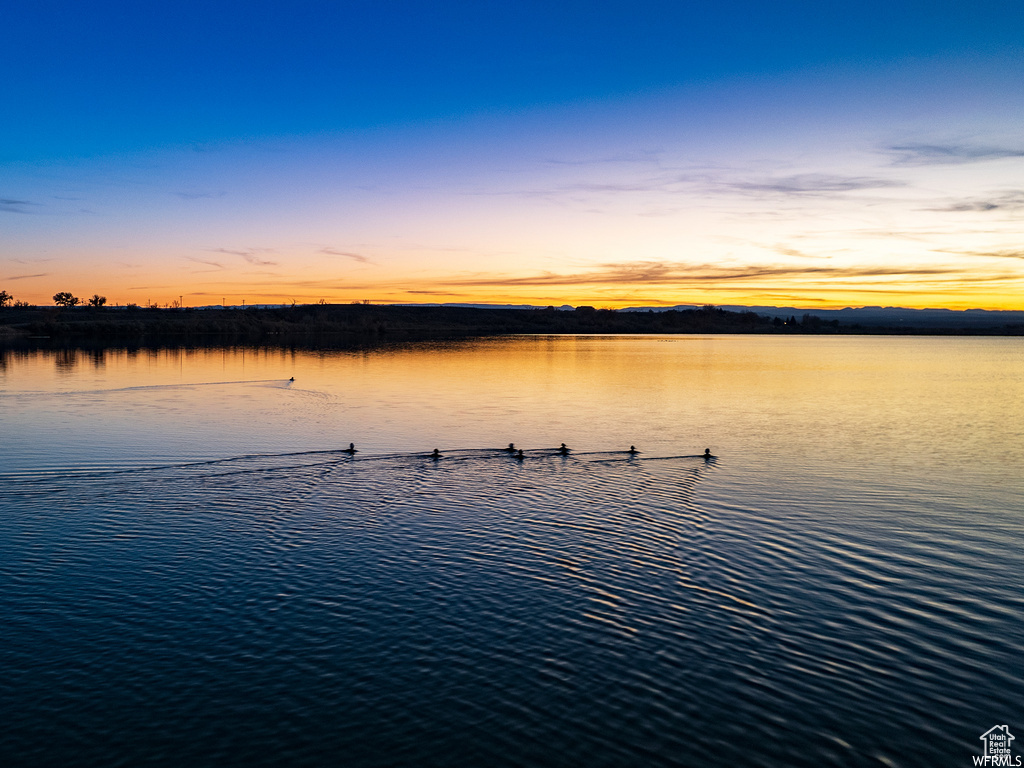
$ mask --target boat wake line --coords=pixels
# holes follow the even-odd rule
[[[26,483],[51,481],[61,477],[74,477],[80,479],[98,479],[127,475],[222,468],[226,471],[217,474],[233,474],[283,471],[328,466],[388,462],[427,462],[434,465],[448,465],[476,461],[508,461],[518,464],[557,460],[579,464],[633,463],[680,460],[698,460],[715,464],[718,458],[709,454],[643,455],[634,449],[614,451],[573,451],[563,448],[474,448],[434,449],[430,451],[376,453],[363,453],[350,444],[350,448],[248,454],[195,461],[163,463],[128,467],[85,467],[51,468],[0,474],[0,482]]]

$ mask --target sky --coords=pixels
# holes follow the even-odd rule
[[[1024,2],[721,0],[717,2],[303,2],[40,2],[5,5],[0,42],[0,288],[31,304],[50,304],[57,290],[135,303],[452,302],[620,307],[711,303],[822,308],[870,305],[1024,310]]]

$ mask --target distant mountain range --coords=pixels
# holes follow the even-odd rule
[[[982,329],[1024,325],[1024,311],[924,309],[872,306],[855,308],[831,309],[813,309],[792,307],[725,305],[715,305],[721,309],[733,312],[753,312],[761,316],[778,317],[784,320],[794,316],[800,321],[805,314],[816,316],[826,321],[836,320],[843,325],[849,326],[926,329],[944,328],[955,329]],[[485,304],[447,303],[443,304],[422,304],[418,306],[432,306],[495,309],[545,309],[539,306],[522,304]],[[704,305],[677,305],[653,307],[643,306],[624,308],[618,312],[652,312],[681,311],[699,309]],[[562,305],[554,309],[565,311],[575,310],[574,306]]]
[[[1000,311],[973,309],[965,310],[933,309],[918,309],[874,306],[837,309],[802,309],[791,307],[759,306],[720,306],[725,310],[737,312],[751,311],[764,316],[786,318],[794,316],[799,320],[805,314],[811,314],[827,321],[837,320],[844,325],[859,325],[867,327],[945,328],[976,329],[1002,327],[1008,325],[1024,325],[1024,311]],[[676,309],[693,309],[693,306],[680,307]]]

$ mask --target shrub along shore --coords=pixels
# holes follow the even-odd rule
[[[733,312],[709,306],[690,310],[620,312],[581,306],[573,310],[445,307],[353,304],[337,305],[318,304],[283,307],[218,308],[10,307],[0,308],[0,343],[23,345],[74,345],[91,346],[158,345],[217,346],[227,344],[311,344],[319,346],[362,346],[413,341],[524,334],[668,334],[691,333],[790,334],[893,333],[979,335],[1021,335],[1024,329],[1011,327],[983,330],[864,327],[823,320],[810,314],[783,320],[746,312]]]

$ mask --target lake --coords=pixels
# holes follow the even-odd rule
[[[542,337],[457,342],[365,351],[253,349],[0,351],[0,761],[5,765],[375,766],[970,765],[992,725],[1024,730],[1024,339],[819,336]]]

